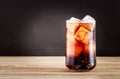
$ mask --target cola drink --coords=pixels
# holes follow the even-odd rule
[[[81,20],[73,17],[69,20],[66,21],[66,65],[69,69],[73,70],[86,71],[93,69],[96,65],[96,37],[95,30],[96,32],[95,27],[95,19],[88,15],[86,16]]]

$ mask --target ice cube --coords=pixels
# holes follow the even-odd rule
[[[79,26],[82,27],[86,28],[87,30],[91,31],[92,24],[88,23],[80,23]]]
[[[72,23],[80,23],[82,21],[80,19],[73,17],[70,18],[70,19],[65,22]]]
[[[76,17],[71,17],[71,19],[66,21],[66,25],[67,31],[69,31],[73,34],[75,34],[76,31],[79,27],[80,19],[74,18]]]
[[[95,24],[96,22],[94,18],[89,15],[86,15],[82,20],[82,22],[88,23],[92,23]]]
[[[74,36],[75,39],[84,43],[84,44],[88,44],[90,40],[90,31],[89,31],[85,28],[84,27],[80,27],[77,31]]]
[[[74,34],[71,32],[67,30],[66,34],[66,38],[69,39],[73,39],[74,38]]]
[[[89,26],[85,27],[92,31],[93,30],[94,30],[96,22],[94,18],[89,15],[86,15],[82,20],[81,24],[82,23],[88,23],[89,25]]]

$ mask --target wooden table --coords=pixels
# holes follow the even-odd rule
[[[19,56],[20,57],[0,57],[0,79],[120,79],[120,57],[97,57],[97,66],[92,71],[88,72],[75,72],[71,71],[65,67],[64,62],[65,64],[65,57],[61,56],[32,56],[28,57],[28,56],[23,57]]]

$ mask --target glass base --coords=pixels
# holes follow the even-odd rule
[[[70,66],[72,65],[67,65],[65,66],[71,70],[78,71],[82,71],[82,72],[86,71],[90,71],[94,68],[95,68],[96,65],[90,66],[85,67],[85,66],[78,65]]]

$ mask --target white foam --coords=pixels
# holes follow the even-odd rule
[[[73,23],[80,23],[82,21],[80,19],[73,17],[72,17],[68,20],[66,20],[66,22]]]
[[[94,18],[89,15],[87,15],[82,19],[82,23],[91,23],[95,24],[96,22]]]

